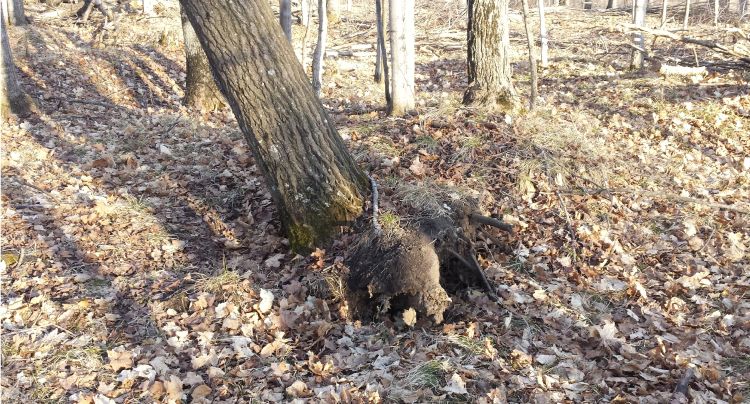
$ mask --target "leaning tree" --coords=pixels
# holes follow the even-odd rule
[[[511,80],[512,72],[510,61],[510,49],[508,8],[509,0],[469,0],[468,5],[469,22],[467,31],[468,51],[468,77],[469,85],[464,95],[463,104],[491,107],[509,108],[514,104],[516,93]]]
[[[285,37],[267,1],[186,0],[180,1],[207,55],[212,71],[246,138],[269,187],[285,231],[294,249],[305,250],[329,240],[340,226],[359,216],[362,212],[363,200],[369,189],[367,178],[357,166],[311,87],[290,43]]]

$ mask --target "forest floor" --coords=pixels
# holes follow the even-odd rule
[[[42,4],[27,4],[32,25],[11,29],[12,46],[24,87],[40,106],[37,114],[2,127],[2,399],[6,402],[266,402],[298,399],[315,401],[630,402],[659,403],[682,399],[672,394],[681,380],[689,383],[689,398],[696,402],[739,402],[750,399],[750,74],[704,50],[661,40],[653,44],[653,55],[667,63],[711,63],[708,75],[690,78],[663,77],[650,61],[643,72],[628,72],[629,36],[616,26],[630,21],[629,13],[555,9],[549,14],[551,65],[541,73],[539,108],[495,115],[460,106],[465,79],[464,15],[449,2],[431,4],[418,12],[417,113],[407,118],[385,117],[382,86],[372,81],[374,30],[370,10],[356,4],[353,12],[332,30],[323,101],[357,159],[381,183],[381,221],[390,225],[408,222],[414,209],[434,206],[436,190],[467,192],[480,200],[485,213],[502,215],[517,231],[488,239],[479,259],[503,304],[494,303],[478,290],[454,294],[443,324],[409,327],[398,312],[370,324],[352,320],[342,299],[343,253],[353,237],[345,234],[331,249],[304,257],[291,254],[280,232],[271,199],[230,111],[202,115],[182,107],[184,67],[178,11],[170,5],[157,19],[122,13],[112,27],[104,27],[98,13],[84,26],[73,22],[73,4],[47,11]],[[516,84],[523,104],[528,94],[528,65],[521,21],[514,15],[512,38]],[[735,35],[703,24],[691,32],[727,42]]]

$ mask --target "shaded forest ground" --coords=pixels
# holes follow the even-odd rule
[[[184,68],[178,13],[169,7],[156,19],[122,14],[114,27],[103,27],[97,14],[88,26],[48,14],[40,4],[27,6],[33,25],[10,33],[24,88],[39,102],[40,113],[2,128],[2,397],[9,402],[186,400],[196,402],[276,401],[293,399],[375,401],[596,402],[667,402],[688,368],[694,369],[690,397],[696,401],[741,401],[750,396],[750,257],[750,100],[747,71],[735,70],[707,52],[659,40],[653,54],[667,61],[714,63],[706,78],[664,78],[650,68],[641,73],[628,73],[628,37],[615,24],[629,21],[628,14],[557,10],[549,15],[552,66],[541,76],[542,107],[496,116],[459,106],[465,80],[463,16],[457,10],[422,7],[418,17],[418,114],[404,120],[385,117],[381,87],[371,81],[374,29],[369,12],[360,6],[331,33],[333,56],[327,59],[324,102],[356,157],[380,181],[383,226],[401,226],[426,211],[443,209],[435,195],[469,194],[479,199],[486,214],[501,214],[516,227],[516,235],[493,234],[481,249],[479,260],[504,303],[498,306],[477,290],[455,294],[442,325],[407,327],[399,313],[369,324],[349,320],[342,288],[342,253],[354,240],[346,234],[330,249],[307,257],[293,256],[280,235],[271,200],[230,112],[201,115],[182,107]],[[520,94],[528,94],[528,68],[519,19],[513,19],[514,67]],[[730,39],[704,26],[698,32]],[[61,5],[63,16],[74,11]]]

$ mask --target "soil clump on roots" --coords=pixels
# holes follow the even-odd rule
[[[494,300],[498,300],[495,292],[485,276],[476,258],[474,243],[482,225],[489,225],[507,231],[511,228],[499,220],[481,215],[478,201],[471,198],[446,197],[441,192],[435,192],[439,204],[428,204],[413,208],[417,210],[413,220],[403,225],[396,225],[381,229],[378,225],[369,226],[360,236],[345,260],[350,271],[347,280],[348,302],[354,316],[364,319],[373,319],[379,314],[387,312],[396,313],[411,308],[415,309],[420,318],[430,318],[436,323],[442,323],[444,313],[451,303],[449,295],[467,287],[478,287]],[[441,206],[441,209],[424,211],[424,206]]]

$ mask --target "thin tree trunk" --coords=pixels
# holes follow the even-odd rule
[[[719,16],[720,9],[720,5],[719,0],[714,0],[714,21],[713,21],[715,26],[718,26]]]
[[[265,178],[276,206],[282,226],[294,250],[305,251],[329,241],[343,224],[361,215],[364,199],[369,190],[368,181],[347,150],[332,121],[315,95],[290,43],[284,37],[267,1],[224,1],[180,0],[207,55],[212,70],[254,154],[256,163]]]
[[[469,23],[467,33],[468,50],[467,54],[468,78],[469,84],[463,98],[463,103],[467,105],[478,105],[493,108],[509,109],[514,105],[516,93],[512,83],[512,71],[510,61],[510,49],[508,7],[508,0],[469,0]]]
[[[300,0],[300,21],[302,25],[306,26],[308,25],[310,21],[311,11],[310,4],[311,0]]]
[[[686,1],[684,17],[683,22],[683,30],[687,30],[688,28],[690,9],[691,1],[689,0],[684,0]]]
[[[326,8],[325,8],[329,25],[333,25],[337,24],[340,20],[341,16],[340,11],[340,0],[326,0]]]
[[[538,0],[539,15],[540,23],[540,32],[541,54],[541,64],[542,68],[546,68],[548,65],[548,41],[546,25],[545,11],[545,7],[544,0]]]
[[[642,69],[645,55],[644,51],[645,47],[643,33],[639,31],[633,32],[633,46],[636,48],[631,51],[631,69]],[[633,19],[633,24],[640,27],[644,25],[647,9],[647,4],[648,0],[634,0]]]
[[[375,63],[374,80],[377,84],[382,82],[382,68],[381,51],[381,47],[379,37],[376,37],[376,58]]]
[[[376,0],[377,29],[379,58],[381,62],[383,75],[382,75],[384,87],[384,92],[386,101],[386,105],[390,106],[391,100],[389,70],[387,54],[387,49],[385,43],[383,14],[384,16],[383,7],[383,0]]]
[[[531,90],[530,99],[530,109],[533,109],[534,106],[538,97],[537,90],[538,83],[537,82],[537,73],[536,54],[534,42],[534,36],[529,19],[530,19],[529,14],[530,14],[528,0],[521,0],[523,13],[523,19],[527,40],[529,61],[530,63]]]
[[[314,53],[312,71],[312,84],[315,94],[318,98],[321,96],[322,78],[326,44],[327,40],[327,31],[328,27],[327,20],[326,4],[327,0],[318,0],[318,16],[319,20],[318,33],[318,39]]]
[[[190,22],[182,9],[181,14],[186,60],[186,86],[184,103],[189,107],[205,112],[216,110],[224,107],[223,97],[217,86],[212,74],[206,55],[200,43]]]
[[[399,116],[404,115],[415,108],[415,86],[414,82],[415,64],[414,5],[414,0],[391,0],[389,6],[389,20],[392,74],[391,75],[391,101],[388,108],[389,115]]]
[[[663,1],[662,6],[661,18],[660,29],[664,29],[666,25],[667,21],[668,1],[669,0],[661,0]]]
[[[26,116],[34,109],[34,105],[31,99],[20,87],[15,65],[12,58],[10,43],[7,31],[7,18],[5,12],[8,10],[4,7],[0,7],[0,96],[0,123],[4,122],[12,114],[19,116]]]
[[[291,10],[291,0],[279,0],[279,6],[280,24],[285,35],[290,42],[292,41],[292,33]]]
[[[307,44],[309,36],[310,28],[311,11],[309,6],[310,0],[301,0],[301,5],[306,5],[302,10],[301,14],[302,22],[305,28],[305,31],[302,39],[299,59],[303,69],[306,73],[307,69]]]
[[[18,26],[27,25],[27,20],[25,14],[23,0],[0,0],[6,8],[5,13],[7,20],[8,25]]]

